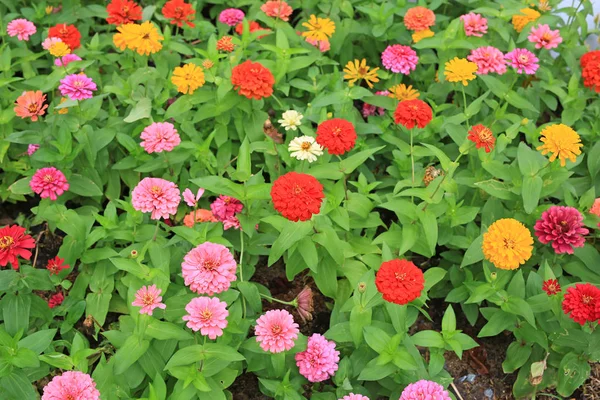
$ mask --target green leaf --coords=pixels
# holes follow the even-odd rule
[[[12,356],[11,363],[18,368],[34,368],[39,367],[39,362],[38,355],[33,351],[27,348],[19,348],[16,355]]]
[[[150,274],[150,268],[146,266],[141,264],[137,261],[133,259],[123,258],[110,258],[110,260],[115,267],[121,270],[131,273],[141,279],[147,278]]]
[[[250,146],[249,141],[247,136],[243,141],[238,151],[237,166],[236,172],[234,178],[239,181],[244,182],[250,178],[251,174],[251,157]]]
[[[387,345],[391,339],[387,333],[381,329],[374,326],[364,326],[364,338],[367,344],[375,351],[380,354],[385,350]]]
[[[114,371],[116,375],[123,373],[141,357],[146,351],[150,345],[150,341],[141,338],[137,335],[133,335],[128,337],[123,346],[117,350],[116,354],[113,356],[114,360]]]
[[[547,162],[546,158],[542,156],[539,152],[533,150],[523,142],[520,142],[518,148],[517,153],[517,157],[521,174],[525,177],[533,177]]]
[[[31,178],[30,177],[26,177],[26,178],[19,179],[19,180],[10,185],[8,189],[11,193],[19,195],[25,195],[32,194],[33,192],[30,186],[30,182]]]
[[[357,379],[361,381],[377,381],[381,379],[385,378],[393,374],[397,370],[396,366],[390,363],[386,363],[380,366],[378,358],[374,358],[369,362],[367,364],[363,369],[362,367],[359,375]]]
[[[346,175],[350,174],[357,168],[365,162],[370,156],[374,154],[378,151],[386,147],[387,146],[381,146],[365,150],[343,159],[339,164],[339,169]]]
[[[312,221],[300,221],[298,222],[286,221],[280,234],[273,244],[268,258],[268,266],[270,266],[280,258],[286,250],[312,232],[313,226]]]
[[[363,328],[371,324],[372,316],[372,309],[370,308],[366,309],[360,305],[355,305],[351,310],[349,322],[350,322],[350,331],[356,348],[362,343],[363,339]]]
[[[483,239],[483,233],[473,241],[465,253],[465,254],[461,263],[460,268],[473,264],[482,260],[484,257],[482,249]]]
[[[442,331],[445,332],[454,332],[456,329],[456,318],[452,305],[448,305],[448,307],[446,310],[442,319]]]
[[[36,332],[20,340],[18,344],[20,348],[21,347],[27,348],[33,351],[38,355],[48,348],[57,331],[56,329],[44,329]]]
[[[518,94],[514,91],[510,90],[505,97],[508,103],[520,110],[525,109],[536,113],[540,113],[530,102],[523,97]]]
[[[424,146],[432,152],[439,161],[441,166],[443,170],[448,171],[452,162],[448,156],[440,149],[436,146],[425,143],[421,143],[422,146]]]
[[[445,276],[447,272],[444,268],[433,267],[426,270],[424,274],[425,282],[425,290],[428,291],[436,284],[442,280]]]
[[[517,315],[524,317],[532,326],[536,326],[535,323],[535,318],[532,310],[530,305],[524,299],[510,296],[507,302],[506,302],[501,305],[502,310]]]
[[[161,340],[165,340],[174,339],[183,341],[184,340],[192,340],[194,336],[180,326],[172,323],[156,320],[152,320],[148,325],[145,331],[145,335],[151,338]]]
[[[89,178],[78,174],[72,174],[69,178],[69,191],[84,197],[102,196],[103,193],[96,183]]]
[[[255,283],[243,281],[245,282],[237,282],[237,288],[241,293],[243,297],[247,300],[250,306],[256,313],[260,313],[262,309],[262,303],[259,291]]]
[[[543,185],[543,179],[539,176],[526,176],[523,181],[522,193],[524,210],[529,214],[530,214],[535,210],[538,205]]]
[[[151,116],[152,104],[151,99],[144,97],[137,101],[128,116],[123,119],[123,122],[129,123],[137,121],[144,118],[148,118]]]
[[[10,335],[15,336],[20,331],[26,332],[30,322],[29,318],[31,305],[31,299],[28,295],[7,293],[2,300],[2,305],[5,331]]]
[[[558,378],[557,391],[561,396],[568,397],[579,387],[586,381],[590,374],[591,368],[589,364],[585,358],[579,356],[575,353],[571,352],[562,358],[557,373]]]
[[[430,330],[424,330],[426,331],[421,331],[414,334],[411,338],[414,344],[418,346],[426,347],[430,347],[445,348],[445,342],[442,335],[438,332]]]
[[[495,336],[502,332],[506,330],[510,330],[515,327],[517,319],[514,315],[498,310],[500,311],[495,312],[481,330],[478,335],[478,337],[486,337]]]
[[[23,371],[15,371],[9,375],[1,378],[0,381],[0,392],[3,398],[6,396],[7,400],[37,400],[37,395],[30,381]]]
[[[427,244],[431,253],[435,254],[436,247],[438,238],[438,228],[437,219],[435,215],[431,210],[426,210],[425,212],[421,211],[418,212],[419,219],[423,227]]]
[[[510,373],[515,371],[521,367],[526,363],[530,356],[532,352],[532,346],[530,345],[515,341],[510,344],[507,350],[506,357],[502,364],[503,371],[506,373]]]
[[[594,179],[600,170],[600,141],[596,141],[593,147],[589,151],[587,157],[587,164],[591,179]]]
[[[191,182],[204,189],[218,195],[222,194],[240,199],[244,199],[244,188],[241,184],[236,184],[228,179],[218,176],[206,176],[200,178],[192,179]]]

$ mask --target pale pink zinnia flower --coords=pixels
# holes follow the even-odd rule
[[[42,46],[45,50],[49,50],[53,45],[63,41],[59,38],[55,37],[48,37],[42,42]]]
[[[188,188],[186,188],[182,194],[185,201],[187,205],[191,207],[195,207],[200,199],[204,193],[205,190],[203,188],[199,188],[195,196],[194,195],[192,191]]]
[[[314,334],[308,338],[307,349],[295,355],[296,365],[298,366],[300,374],[307,378],[311,382],[320,382],[325,380],[334,375],[338,368],[339,356],[339,351],[335,350],[335,342],[329,341],[323,336],[319,334]]]
[[[466,36],[471,36],[482,37],[486,33],[488,28],[487,23],[487,19],[479,14],[471,12],[469,14],[463,15],[459,18],[463,23]]]
[[[96,385],[91,376],[85,373],[77,371],[67,371],[55,377],[44,387],[41,400],[100,400],[100,392],[96,389]]]
[[[236,214],[242,211],[243,205],[239,200],[230,196],[220,195],[217,199],[213,201],[210,206],[214,216],[220,221],[224,221],[231,218]]]
[[[562,254],[564,253],[573,254],[573,247],[584,247],[585,237],[590,231],[583,226],[583,216],[578,210],[572,207],[558,206],[552,206],[541,215],[541,219],[537,221],[534,227],[535,233],[541,243],[547,244],[552,241],[552,246],[556,254]]]
[[[180,192],[175,183],[159,178],[150,178],[148,177],[139,182],[132,192],[132,204],[135,209],[144,212],[151,212],[151,219],[157,220],[161,218],[167,219],[172,215],[176,214],[178,206],[180,202]]]
[[[69,185],[64,174],[59,170],[53,167],[48,167],[37,170],[30,181],[30,187],[35,193],[39,194],[41,198],[49,198],[54,201],[62,194],[69,189]]]
[[[180,144],[181,140],[177,130],[174,125],[168,122],[155,122],[148,126],[142,131],[141,136],[142,142],[139,144],[145,149],[147,153],[159,153],[164,151],[168,152],[172,151],[174,147]]]
[[[230,26],[234,26],[243,21],[245,14],[242,10],[234,8],[229,8],[222,11],[219,16],[219,20],[220,22]]]
[[[27,153],[30,157],[32,155],[39,149],[40,145],[36,144],[29,144],[28,146]]]
[[[181,318],[187,322],[186,326],[194,331],[200,331],[201,334],[207,336],[213,340],[222,335],[228,323],[227,318],[229,314],[226,308],[228,304],[216,298],[202,297],[198,297],[193,299],[186,305],[185,310],[189,313]]]
[[[80,100],[92,98],[92,92],[97,90],[97,87],[93,80],[82,73],[78,74],[71,74],[60,80],[59,90],[61,91],[61,95],[68,97],[72,100]]]
[[[184,257],[182,264],[182,273],[185,285],[189,286],[191,290],[197,293],[211,295],[222,292],[229,289],[231,282],[236,280],[236,272],[237,264],[231,252],[224,245],[208,242],[204,242],[188,252]]]
[[[70,63],[76,61],[82,61],[81,57],[80,57],[75,54],[71,53],[61,57],[59,57],[54,60],[54,64],[59,67],[66,66]]]
[[[381,107],[377,107],[377,106],[366,103],[364,103],[362,109],[362,113],[363,117],[367,118],[368,116],[372,116],[376,114],[376,113],[381,116],[385,114],[385,109]],[[385,90],[383,91],[378,91],[374,94],[376,95],[385,96],[387,97],[389,95],[389,91]]]
[[[425,399],[446,400],[452,400],[448,393],[442,386],[435,382],[424,380],[420,380],[407,386],[402,393],[399,400],[421,400]]]
[[[381,55],[382,62],[385,68],[395,73],[402,73],[406,75],[410,74],[411,71],[415,69],[419,59],[416,52],[408,46],[407,46],[397,44],[388,46]]]
[[[517,69],[517,73],[522,74],[534,74],[539,67],[538,59],[533,53],[526,49],[516,48],[510,52],[505,55],[505,57],[509,62],[512,67]]]
[[[321,40],[311,39],[307,37],[305,40],[308,43],[319,49],[322,53],[327,51],[330,50],[330,42],[327,40]]]
[[[338,400],[371,400],[366,396],[364,396],[359,394],[349,393],[351,394],[347,395],[340,399]]]
[[[545,24],[541,24],[536,27],[532,27],[530,35],[528,36],[528,40],[533,43],[535,43],[535,47],[539,49],[543,48],[548,49],[556,48],[563,40],[560,34],[559,30],[550,30],[549,25]]]
[[[256,339],[262,349],[272,353],[278,353],[289,350],[294,347],[295,341],[298,337],[299,327],[294,321],[293,317],[287,310],[270,310],[257,319],[257,326],[255,327]]]
[[[12,21],[7,25],[7,31],[8,35],[12,37],[17,36],[19,41],[28,41],[30,36],[36,33],[37,30],[34,24],[26,19],[19,18]]]
[[[160,301],[162,301],[161,295],[162,290],[157,288],[155,284],[150,286],[142,286],[136,293],[134,302],[132,302],[132,305],[138,307],[142,307],[140,310],[140,314],[147,314],[151,316],[155,308],[165,309],[166,305]]]
[[[503,53],[497,48],[490,46],[486,46],[471,50],[471,54],[466,58],[470,61],[476,63],[478,68],[476,73],[481,75],[493,72],[501,75],[505,73],[507,69]]]

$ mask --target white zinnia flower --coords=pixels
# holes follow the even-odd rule
[[[298,112],[294,110],[288,110],[282,114],[282,118],[278,122],[284,127],[286,131],[290,129],[296,131],[297,127],[301,125],[301,121],[304,116]]]
[[[288,148],[291,156],[299,160],[306,160],[311,163],[317,160],[317,157],[323,155],[323,150],[322,146],[315,142],[315,138],[308,136],[302,136],[293,139],[290,143]]]

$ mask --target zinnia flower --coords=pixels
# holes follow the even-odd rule
[[[255,328],[256,339],[262,349],[272,353],[278,353],[289,350],[294,347],[295,341],[298,338],[299,328],[298,324],[294,322],[293,316],[287,310],[270,310],[257,319],[257,324]]]
[[[100,393],[96,388],[96,384],[89,374],[77,371],[66,371],[59,375],[55,376],[44,388],[41,400],[100,400]]]
[[[372,82],[379,82],[379,78],[377,77],[377,73],[378,67],[376,68],[370,69],[370,67],[366,65],[366,59],[360,60],[356,59],[353,61],[349,61],[343,70],[344,74],[345,72],[344,78],[349,80],[348,84],[351,88],[357,80],[364,80],[367,84],[369,88],[372,88],[373,86]]]
[[[311,14],[309,21],[302,23],[302,26],[306,27],[309,31],[302,32],[302,36],[306,37],[308,39],[319,41],[328,41],[335,31],[335,23],[331,19],[327,18],[321,18]]]
[[[108,15],[107,22],[110,24],[118,25],[132,23],[142,19],[142,8],[138,4],[133,1],[127,0],[112,0],[107,6],[107,11]]]
[[[60,38],[54,37],[48,37],[42,42],[42,46],[45,50],[49,50],[51,46],[62,41]]]
[[[71,51],[73,51],[80,47],[80,41],[81,35],[77,28],[73,25],[69,25],[62,23],[54,26],[49,29],[48,36],[53,37],[60,38],[64,43],[68,45]]]
[[[535,10],[530,8],[525,8],[520,10],[520,14],[517,14],[512,17],[512,23],[516,31],[520,33],[525,27],[528,23],[533,22],[539,18],[541,14]]]
[[[40,91],[25,91],[17,98],[14,109],[16,115],[22,119],[29,118],[34,122],[38,120],[38,117],[44,115],[48,105],[44,103],[47,96]]]
[[[30,36],[36,33],[37,30],[35,25],[31,22],[26,19],[19,18],[11,21],[7,26],[7,31],[8,35],[12,37],[17,36],[19,41],[28,41]]]
[[[419,91],[413,88],[412,85],[407,86],[404,84],[393,85],[389,90],[388,97],[394,98],[400,101],[409,100],[413,100],[418,99],[420,95]]]
[[[334,118],[323,122],[317,127],[316,136],[317,143],[327,150],[329,154],[337,155],[341,155],[354,148],[357,137],[357,135],[353,124],[346,120],[338,118]]]
[[[600,58],[594,58],[590,57],[590,59],[594,61],[587,62],[584,67],[584,60],[586,55],[593,53],[600,53],[600,51],[593,52],[587,53],[582,57],[581,61],[582,68],[582,76],[584,80],[584,86],[599,93],[600,93]]]
[[[292,221],[304,221],[309,220],[312,215],[320,213],[321,204],[324,197],[323,191],[323,187],[316,178],[308,174],[292,172],[288,172],[275,180],[271,190],[271,196],[275,209],[284,217]]]
[[[315,138],[308,136],[301,136],[293,139],[290,143],[288,147],[288,151],[290,152],[290,156],[295,158],[298,160],[306,160],[311,163],[317,160],[317,157],[323,155],[323,148],[317,142],[316,144]]]
[[[552,206],[542,214],[541,218],[536,223],[534,227],[535,233],[541,243],[546,244],[552,242],[552,246],[556,254],[562,254],[564,253],[573,254],[573,247],[583,247],[585,242],[584,235],[588,234],[589,230],[584,227],[582,214],[576,209],[572,207],[558,206]]]
[[[30,157],[31,156],[40,148],[40,145],[36,144],[30,144],[28,146],[27,153]]]
[[[278,18],[284,21],[288,21],[291,14],[292,14],[293,10],[285,1],[279,0],[269,0],[261,6],[261,10],[269,17]]]
[[[150,286],[143,286],[137,291],[135,295],[135,299],[132,303],[132,305],[138,307],[142,307],[140,310],[140,314],[146,314],[151,316],[155,308],[165,309],[166,305],[160,301],[162,301],[162,298],[160,295],[162,290],[157,288],[155,284]]]
[[[62,292],[58,292],[54,294],[49,297],[48,302],[48,307],[52,309],[61,305],[64,300],[64,295]]]
[[[562,311],[574,321],[582,326],[587,322],[594,322],[598,320],[600,316],[600,311],[598,307],[600,304],[600,289],[593,285],[588,283],[583,284],[577,284],[573,287],[569,287],[566,292],[562,304]]]
[[[93,94],[92,92],[97,90],[97,87],[91,78],[87,77],[83,72],[78,74],[68,75],[60,81],[59,89],[62,96],[65,96],[72,100],[80,100],[92,98]]]
[[[435,14],[430,10],[421,6],[417,6],[412,8],[408,9],[404,17],[404,25],[408,30],[419,31],[425,30],[429,28],[435,24]]]
[[[187,205],[191,207],[196,207],[197,203],[202,196],[204,192],[204,188],[199,188],[195,196],[194,195],[192,191],[188,188],[186,188],[183,193],[182,195]]]
[[[589,211],[590,213],[599,217],[600,217],[600,198],[596,198],[592,206]]]
[[[183,222],[185,226],[192,228],[196,223],[209,222],[215,222],[218,220],[214,216],[210,210],[202,209],[198,209],[191,212],[185,216]]]
[[[413,262],[403,259],[394,259],[382,263],[376,275],[375,283],[378,290],[383,296],[384,300],[397,304],[404,305],[420,297],[425,283],[423,272]]]
[[[271,30],[270,29],[262,27],[258,22],[254,21],[249,21],[249,33],[254,33],[252,32],[263,30],[267,32]],[[235,32],[239,35],[243,35],[243,23],[238,23],[235,28]],[[263,38],[266,35],[264,35],[256,37],[259,39]]]
[[[359,394],[349,393],[351,394],[347,395],[340,399],[338,400],[371,400],[366,396],[364,396]]]
[[[230,26],[234,26],[242,22],[245,16],[244,12],[242,10],[233,8],[229,8],[222,11],[219,16],[219,20],[220,22]]]
[[[34,240],[30,235],[26,234],[25,235],[26,229],[17,225],[13,225],[0,228],[0,266],[5,267],[9,262],[14,270],[19,269],[19,264],[18,257],[28,260],[30,259],[32,254],[29,249],[35,248],[36,245]]]
[[[517,268],[531,258],[533,246],[533,239],[528,229],[520,222],[512,218],[498,219],[489,227],[487,232],[483,236],[483,241],[482,248],[485,259],[491,262],[498,268],[508,270],[512,270]]]
[[[193,299],[186,305],[185,310],[189,313],[181,318],[187,322],[186,326],[196,332],[200,331],[201,335],[208,336],[211,341],[221,336],[228,323],[227,318],[229,314],[226,308],[228,304],[216,298],[202,297],[198,297]]]
[[[66,66],[72,62],[77,61],[81,61],[82,59],[78,56],[74,54],[70,53],[58,58],[54,59],[54,64],[59,67]]]
[[[213,295],[227,290],[230,286],[231,282],[236,280],[236,274],[237,264],[230,251],[224,245],[208,242],[204,242],[191,250],[185,255],[182,264],[182,274],[184,279],[185,285],[189,286],[192,291],[201,294]]]
[[[301,121],[303,117],[303,115],[297,111],[293,110],[287,110],[282,114],[282,118],[278,122],[284,127],[286,131],[290,129],[294,131],[301,125]]]
[[[561,293],[561,287],[557,280],[555,279],[550,279],[543,282],[542,289],[549,296],[551,296],[556,295]]]
[[[412,38],[415,44],[426,38],[432,37],[435,35],[434,32],[429,29],[424,29],[426,30],[417,31],[412,34]]]
[[[495,138],[491,129],[481,124],[479,124],[472,127],[469,132],[467,139],[475,143],[477,149],[484,148],[486,153],[488,153],[492,151],[495,145]]]
[[[334,375],[338,368],[339,356],[339,351],[335,350],[335,342],[329,341],[323,336],[319,334],[314,334],[308,338],[306,350],[295,355],[296,365],[298,366],[300,374],[306,378],[311,382],[320,382],[325,380]]]
[[[576,162],[576,156],[582,153],[580,148],[584,145],[581,144],[580,136],[571,128],[563,124],[554,124],[543,129],[540,134],[542,136],[540,140],[543,144],[536,149],[541,151],[542,155],[552,153],[549,159],[550,163],[559,158],[561,166],[566,166],[566,159],[568,159],[572,162]]]
[[[426,380],[420,380],[408,385],[403,391],[399,400],[420,400],[424,399],[439,400],[451,400],[451,398],[447,391],[444,390],[443,386],[435,382]]]
[[[363,103],[362,112],[361,112],[364,118],[377,114],[381,116],[382,115],[384,115],[386,110],[384,108],[373,105],[367,103]],[[386,90],[382,91],[378,91],[374,94],[380,96],[386,96],[393,97],[393,95],[390,95],[390,92]]]
[[[401,73],[407,75],[416,68],[419,59],[416,52],[408,46],[407,46],[397,44],[388,46],[381,55],[383,66],[387,69],[395,73]]]
[[[313,294],[311,288],[306,285],[301,292],[300,292],[296,298],[297,302],[297,310],[303,322],[309,321],[313,319],[312,314],[314,310],[313,299]]]
[[[543,48],[548,49],[556,48],[562,41],[559,30],[550,30],[549,25],[545,24],[541,24],[536,27],[532,27],[530,35],[528,36],[528,40],[533,43],[535,43],[535,47],[539,49]]]
[[[476,73],[479,75],[488,74],[492,72],[502,75],[507,71],[505,56],[499,49],[491,46],[487,46],[471,50],[471,54],[466,58],[470,61],[473,62],[477,65],[477,69]]]
[[[64,174],[59,170],[53,167],[38,169],[30,180],[30,187],[35,193],[40,195],[41,198],[49,198],[54,201],[62,194],[69,189],[69,185]]]
[[[52,56],[57,57],[62,57],[67,55],[70,54],[71,50],[67,44],[61,41],[53,44],[52,44],[48,50]]]
[[[534,74],[539,67],[538,59],[533,53],[526,49],[517,48],[506,54],[505,57],[508,61],[512,67],[517,69],[517,73],[522,74]]]
[[[396,124],[401,124],[408,129],[413,129],[415,125],[421,128],[425,128],[433,118],[432,109],[426,102],[418,99],[412,100],[404,100],[399,103],[394,113],[394,120]]]
[[[126,48],[136,51],[141,55],[148,55],[153,54],[161,50],[162,46],[161,42],[164,38],[150,21],[147,21],[139,25],[131,23],[122,25],[116,28],[118,32],[113,37],[113,42],[120,50],[124,50]]]
[[[132,202],[134,209],[144,212],[151,212],[151,219],[157,220],[161,218],[166,219],[177,213],[177,208],[180,202],[180,192],[175,183],[159,178],[152,178],[148,177],[141,180],[132,192]]]
[[[466,36],[471,36],[482,37],[486,33],[488,28],[487,23],[487,19],[479,14],[471,12],[461,16],[460,19],[463,23],[464,29]]]
[[[184,2],[184,0],[170,0],[165,3],[162,9],[162,13],[165,18],[170,19],[170,24],[175,24],[179,27],[182,27],[184,23],[193,28],[196,25],[192,22],[195,16],[195,11],[192,7],[192,5]]]
[[[455,57],[455,58],[445,63],[445,67],[444,74],[447,81],[452,82],[462,82],[463,86],[467,86],[470,81],[476,78],[475,72],[476,73],[478,69],[477,64],[466,59]]]
[[[51,276],[53,274],[58,275],[62,270],[67,269],[71,266],[67,265],[63,265],[63,264],[65,260],[64,259],[57,256],[56,256],[52,259],[48,260],[48,262],[46,268],[50,273]]]
[[[229,36],[224,36],[218,40],[216,44],[216,48],[218,51],[231,52],[234,50],[235,46],[232,42],[233,37]]]
[[[238,93],[250,99],[260,100],[264,97],[270,97],[273,92],[273,85],[275,81],[274,77],[271,71],[258,62],[253,62],[248,60],[243,63],[236,66],[232,69],[231,82]]]
[[[330,42],[327,40],[316,40],[308,38],[305,38],[305,41],[318,49],[322,52],[326,52],[326,51],[330,50]]]
[[[144,129],[141,134],[141,139],[143,140],[140,144],[146,151],[148,153],[159,153],[164,151],[168,152],[172,151],[174,147],[180,144],[181,140],[179,135],[173,124],[166,122],[155,122]]]
[[[233,197],[221,195],[211,203],[211,209],[214,216],[221,222],[231,218],[242,211],[244,206],[239,200]]]
[[[233,216],[223,221],[223,229],[226,230],[231,229],[229,228],[240,229],[240,224],[239,219],[235,216]]]

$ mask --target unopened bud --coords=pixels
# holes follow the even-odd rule
[[[358,285],[358,290],[360,293],[364,293],[366,290],[367,286],[365,282],[360,282]]]
[[[135,250],[131,250],[130,255],[131,258],[137,258],[138,254],[138,251],[134,249]]]

